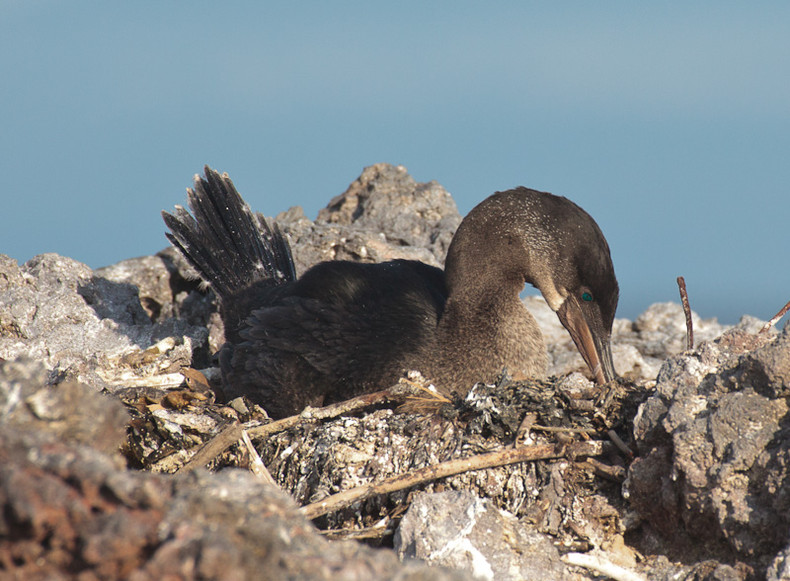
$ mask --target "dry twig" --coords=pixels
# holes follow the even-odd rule
[[[508,465],[520,462],[553,459],[563,457],[598,456],[609,450],[608,442],[598,441],[585,441],[558,448],[554,445],[539,445],[505,449],[466,458],[451,460],[395,476],[378,483],[370,483],[337,493],[317,502],[303,506],[300,510],[307,518],[312,519],[347,507],[356,502],[362,501],[376,495],[398,491],[424,483],[469,471]]]
[[[533,412],[528,412],[524,417],[515,435],[513,442],[513,448],[521,446],[520,441],[529,437],[529,434],[533,425],[537,419],[537,414]]]
[[[260,426],[251,426],[234,423],[226,427],[216,436],[205,444],[185,465],[180,468],[178,472],[187,472],[206,465],[240,439],[245,428],[250,438],[264,438],[288,429],[306,421],[327,419],[359,410],[372,405],[389,401],[394,402],[404,401],[410,394],[410,387],[399,384],[388,389],[360,396],[321,408],[307,408],[301,414],[285,418]]]
[[[372,526],[359,529],[342,529],[318,530],[325,538],[332,540],[353,540],[380,539],[386,536],[393,535],[395,529],[393,520],[388,517],[386,517]]]
[[[592,570],[602,574],[616,581],[645,581],[646,577],[611,562],[602,555],[597,555],[590,553],[567,553],[560,558],[568,564]]]
[[[242,441],[250,456],[250,470],[262,481],[275,486],[279,486],[266,467],[257,451],[254,447],[250,438],[246,430],[242,430]]]
[[[587,464],[593,469],[595,473],[609,480],[622,483],[625,479],[626,473],[626,469],[620,466],[608,465],[601,462],[593,458],[589,458],[584,462]]]
[[[240,439],[243,431],[242,425],[236,422],[225,427],[218,435],[210,440],[188,460],[177,472],[187,472],[204,466]]]
[[[607,434],[614,445],[630,460],[634,458],[634,453],[627,445],[619,436],[614,430],[609,430]]]
[[[679,289],[682,305],[684,311],[687,331],[687,349],[689,350],[693,349],[694,342],[693,333],[693,328],[691,312],[684,277],[680,276],[676,278]]]
[[[784,306],[772,319],[767,322],[759,332],[760,333],[764,333],[768,331],[771,327],[775,326],[778,321],[790,310],[790,300]]]
[[[360,396],[320,408],[306,408],[301,414],[278,420],[265,425],[248,428],[248,432],[252,438],[265,438],[288,429],[306,421],[330,419],[345,414],[358,411],[372,405],[388,402],[399,402],[405,400],[411,393],[411,388],[403,384],[398,384],[388,389]]]
[[[598,430],[591,428],[580,428],[564,427],[546,426],[534,424],[531,429],[552,433],[572,433],[586,435],[593,435],[599,432]]]
[[[399,406],[398,411],[404,413],[437,413],[443,405],[451,403],[450,399],[436,389],[434,385],[417,371],[411,371],[406,378],[402,378],[399,382],[412,387],[412,393],[405,400],[403,404]]]

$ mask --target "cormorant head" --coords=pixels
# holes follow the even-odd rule
[[[467,256],[465,262],[513,278],[517,277],[537,288],[568,331],[598,384],[603,384],[616,378],[611,352],[610,337],[619,295],[619,290],[607,242],[593,218],[573,202],[563,197],[521,187],[508,191],[495,193],[472,210],[459,228],[475,228],[481,235],[475,238],[485,242],[463,244],[461,250],[474,258]],[[448,264],[460,262],[451,247]]]

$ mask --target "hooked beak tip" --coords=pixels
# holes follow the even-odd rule
[[[615,379],[616,375],[612,359],[608,333],[604,336],[600,331],[596,336],[579,308],[572,302],[557,312],[562,323],[568,331],[591,372],[596,384],[603,385]]]

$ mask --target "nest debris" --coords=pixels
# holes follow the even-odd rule
[[[125,452],[133,464],[144,470],[172,473],[193,468],[197,457],[212,471],[230,467],[253,469],[258,456],[275,483],[289,493],[318,526],[333,538],[358,538],[385,545],[415,491],[470,490],[554,536],[559,545],[575,551],[622,533],[620,483],[629,459],[630,420],[649,391],[645,385],[621,382],[598,388],[578,374],[540,381],[516,382],[504,373],[494,385],[477,384],[465,398],[447,399],[430,390],[418,375],[390,389],[272,423],[260,407],[238,399],[225,406],[216,402],[205,378],[193,370],[187,387],[174,391],[138,388],[119,394],[134,416]],[[245,431],[254,443],[253,451],[242,442]],[[489,467],[477,468],[486,454]],[[620,448],[609,443],[611,437],[621,441]]]

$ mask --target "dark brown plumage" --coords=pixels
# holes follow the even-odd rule
[[[524,188],[494,194],[475,207],[462,222],[450,245],[444,271],[416,261],[397,260],[378,264],[333,261],[318,264],[296,279],[289,245],[277,226],[252,213],[228,177],[205,167],[205,178],[197,176],[187,198],[194,217],[178,206],[174,214],[162,213],[170,232],[167,237],[219,296],[227,341],[219,356],[227,396],[245,395],[264,406],[274,418],[300,412],[306,405],[319,405],[390,386],[411,369],[419,370],[445,392],[465,393],[476,381],[492,381],[506,368],[516,378],[540,377],[545,374],[547,358],[541,332],[518,296],[527,282],[538,288],[572,336],[598,383],[614,379],[609,340],[619,292],[606,241],[590,215],[565,198]]]

